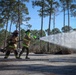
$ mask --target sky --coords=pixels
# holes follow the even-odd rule
[[[29,22],[32,26],[31,30],[32,29],[41,29],[41,17],[38,16],[38,12],[36,11],[40,8],[36,7],[32,8],[31,1],[29,2],[31,3],[27,3],[27,6],[29,10],[29,15],[31,18],[31,20]],[[63,13],[60,13],[60,15],[56,16],[56,22],[55,23],[57,28],[61,29],[63,25]],[[76,28],[76,24],[75,26],[76,22],[76,18],[75,17],[71,17],[70,20],[70,24],[72,28]],[[44,19],[43,26],[43,30],[47,29],[48,27],[48,17],[47,17],[45,18]],[[68,24],[67,21],[67,14],[66,17],[66,26]],[[53,28],[53,24],[52,23],[51,28]]]
[[[37,12],[39,9],[39,7],[36,7],[32,8],[32,5],[31,0],[28,2],[30,3],[26,3],[26,5],[28,8],[29,13],[29,17],[31,17],[30,22],[29,20],[29,24],[31,24],[32,25],[31,30],[35,30],[33,29],[40,30],[41,28],[41,17],[38,16],[39,13]],[[61,29],[63,26],[63,13],[60,13],[57,17],[56,15],[55,25],[56,23],[56,28],[59,28],[61,31]],[[71,17],[70,20],[70,25],[72,28],[76,28],[76,17]],[[45,19],[44,17],[43,26],[43,30],[49,29],[48,28],[48,24],[49,20],[48,22],[49,18],[47,16]],[[26,26],[20,26],[24,29],[27,29]],[[66,26],[68,24],[67,21],[67,14],[66,17]],[[53,22],[51,25],[51,30],[53,27]],[[15,28],[16,27],[12,27],[12,32]],[[24,21],[24,23],[25,23],[25,22]]]

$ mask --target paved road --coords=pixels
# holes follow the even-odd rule
[[[15,59],[14,55],[12,54],[14,53],[10,54],[10,55],[8,59],[3,59],[4,55],[3,53],[0,53],[0,75],[76,75],[76,54],[66,55],[58,55],[44,54],[36,54],[30,53],[29,57],[31,58],[28,60],[25,59],[25,54],[22,55],[22,59]]]

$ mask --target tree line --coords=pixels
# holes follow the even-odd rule
[[[51,26],[51,21],[52,23],[51,18],[53,18],[53,31],[54,31],[56,30],[54,29],[59,30],[56,28],[55,27],[56,23],[55,25],[55,17],[59,14],[57,13],[62,13],[63,11],[63,26],[62,30],[63,32],[70,31],[72,29],[70,23],[70,16],[75,17],[76,17],[76,4],[75,0],[36,0],[32,1],[33,6],[36,7],[34,6],[40,7],[39,13],[39,17],[40,15],[42,19],[41,20],[41,31],[43,28],[43,18],[49,16],[48,20],[49,19],[48,26],[49,27],[45,30],[48,31],[48,36],[50,33],[51,28],[50,30]],[[68,25],[65,24],[65,20],[66,16],[65,18],[66,15],[66,11],[67,13],[68,20],[66,21],[68,21]],[[74,28],[74,30],[75,30],[75,29]]]
[[[76,30],[75,28],[73,29],[71,25],[70,24],[70,14],[72,17],[76,17],[76,2],[73,1],[75,0],[31,0],[33,8],[34,7],[36,6],[41,8],[38,10],[39,14],[39,15],[41,18],[41,30],[31,30],[32,34],[38,36],[36,37],[41,37],[46,35],[47,33],[47,35],[59,33],[64,32],[70,31],[71,30]],[[1,35],[0,40],[3,41],[1,40],[5,38],[6,41],[7,36],[10,35],[11,31],[11,29],[13,25],[17,27],[15,28],[18,29],[21,34],[22,35],[19,35],[23,37],[25,29],[24,31],[23,28],[21,31],[20,29],[21,27],[19,26],[24,25],[23,22],[25,21],[27,25],[24,26],[28,26],[30,29],[32,25],[28,22],[31,18],[32,17],[28,16],[29,14],[29,10],[27,6],[26,5],[27,1],[29,4],[29,0],[0,0],[0,37]],[[58,14],[59,13],[63,13],[63,26],[61,30],[61,32],[57,27],[56,29],[55,18]],[[43,22],[45,17],[48,17],[49,16],[48,28],[45,30],[43,30],[43,28],[44,22]],[[65,24],[65,17],[67,11],[68,21],[68,25]],[[52,23],[51,19],[53,16],[53,29],[51,29],[51,21]],[[9,31],[7,29],[8,29],[8,25],[10,24]],[[5,26],[6,29],[4,29]],[[35,34],[36,33],[38,34]]]

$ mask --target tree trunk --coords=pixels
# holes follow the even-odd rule
[[[11,30],[12,24],[12,19],[11,21],[9,30],[9,34],[11,34]]]
[[[54,11],[53,23],[53,30],[55,27],[55,13]]]
[[[67,9],[68,7],[68,30],[71,31],[69,30],[70,24],[70,20],[69,9],[69,3]]]
[[[64,14],[63,19],[63,27],[65,27],[65,6],[63,9],[63,16]]]
[[[7,34],[8,22],[9,17],[8,17],[6,26],[5,35],[4,46],[5,49],[7,37]]]
[[[51,10],[50,9],[49,20],[49,24],[48,31],[48,35],[50,35],[50,31],[51,21],[51,11],[53,10]],[[49,52],[49,47],[50,43],[48,41],[47,46],[47,52]],[[52,3],[51,4],[51,9],[52,9]]]
[[[21,36],[20,29],[20,7],[19,9],[20,5],[19,4],[20,0],[18,0],[18,20],[19,32],[19,40],[21,40]],[[20,41],[19,42],[19,48],[21,48]]]
[[[40,35],[42,38],[42,34],[43,26],[43,12],[44,4],[44,0],[41,1],[43,1],[42,8],[42,12],[41,23],[41,35]],[[41,47],[42,49],[42,41],[40,39],[40,48],[42,51]]]

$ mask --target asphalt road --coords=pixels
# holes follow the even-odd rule
[[[22,56],[22,59],[15,59],[15,57],[13,53],[11,54],[10,55],[8,59],[3,59],[4,57],[4,53],[0,53],[0,75],[76,75],[76,54],[64,55],[59,55],[45,54],[36,54],[30,53],[29,55],[30,59],[26,60],[28,59],[25,59],[25,52]]]

